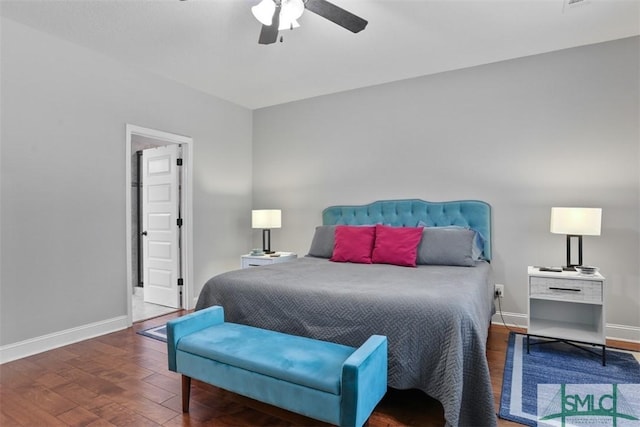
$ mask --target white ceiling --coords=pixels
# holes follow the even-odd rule
[[[640,34],[640,0],[585,0],[576,6],[568,6],[563,0],[331,0],[336,4],[368,20],[369,24],[364,31],[354,34],[308,11],[300,19],[300,28],[282,32],[285,42],[262,46],[257,43],[260,26],[249,9],[260,0],[1,0],[0,13],[5,17],[151,71],[173,80],[252,109],[403,79],[632,36]]]

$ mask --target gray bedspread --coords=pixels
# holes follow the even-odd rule
[[[421,266],[413,268],[376,264],[369,265],[331,262],[325,259],[306,257],[289,262],[228,272],[214,277],[206,283],[198,299],[196,310],[215,305],[223,305],[227,321],[335,342],[357,347],[373,334],[388,336],[389,354],[388,386],[398,389],[416,388],[441,401],[448,425],[493,426],[497,424],[490,376],[486,356],[486,342],[490,318],[494,311],[492,287],[488,285],[490,265],[481,261],[474,267]]]

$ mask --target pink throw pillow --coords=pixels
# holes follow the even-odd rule
[[[376,236],[375,243],[372,255],[372,263],[379,263],[416,267],[417,253],[418,246],[422,237],[423,227],[392,227],[381,225],[376,225]]]
[[[335,230],[335,241],[333,254],[330,260],[336,262],[346,262],[372,264],[371,256],[375,238],[375,227],[371,226],[337,226]]]

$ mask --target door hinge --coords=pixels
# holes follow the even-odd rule
[[[184,285],[183,278],[178,278],[177,283],[178,286],[181,287]]]
[[[177,158],[177,166],[182,166],[183,164],[183,159],[181,158]]]
[[[177,221],[177,225],[178,227],[182,227],[183,223],[183,219],[182,218],[178,218]]]

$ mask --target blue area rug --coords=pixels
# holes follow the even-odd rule
[[[584,401],[578,402],[581,409],[588,407],[586,395],[595,394],[595,406],[598,410],[599,394],[588,392],[595,385],[604,385],[605,392],[610,394],[614,384],[620,384],[615,389],[618,394],[617,412],[630,414],[640,419],[640,354],[607,348],[606,366],[602,366],[600,356],[588,353],[565,343],[553,343],[531,346],[529,355],[526,351],[526,335],[510,333],[504,372],[499,417],[508,420],[531,426],[542,425],[562,425],[557,419],[552,422],[538,422],[538,384],[551,384],[541,386],[541,416],[548,415],[545,411],[551,406],[545,399],[558,398],[558,403],[555,410],[559,410],[561,401],[558,392],[561,384],[578,384],[579,386],[564,387],[562,396],[566,396],[564,390],[575,395],[580,393]],[[616,425],[616,419],[606,415],[595,424],[595,416],[582,416],[584,424],[576,423],[572,425]],[[617,425],[640,426],[640,420],[618,420]],[[612,399],[604,399],[601,406],[610,408]],[[531,344],[544,340],[531,337]],[[566,399],[564,407],[568,407]]]
[[[166,323],[165,325],[161,325],[142,330],[136,332],[139,334],[145,336],[165,342],[167,341]]]

